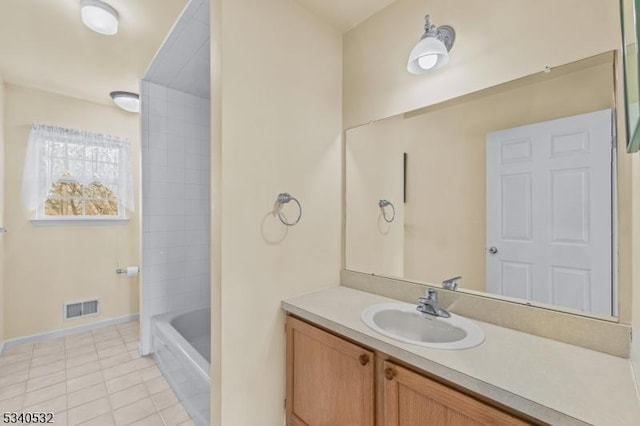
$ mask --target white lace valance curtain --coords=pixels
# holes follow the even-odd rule
[[[23,203],[29,210],[36,210],[45,201],[53,183],[62,180],[73,180],[85,185],[96,182],[106,185],[118,198],[124,207],[130,210],[134,210],[134,202],[129,140],[125,138],[52,126],[33,124],[31,128],[23,177],[22,198]]]

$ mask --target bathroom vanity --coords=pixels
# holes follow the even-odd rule
[[[340,286],[282,301],[282,307],[287,313],[287,424],[293,426],[327,424],[361,425],[478,424],[513,425],[537,424],[570,425],[637,425],[640,418],[640,406],[633,381],[629,360],[492,325],[478,322],[487,337],[482,345],[466,350],[439,350],[402,343],[371,330],[361,321],[360,313],[369,306],[394,301],[388,298]]]

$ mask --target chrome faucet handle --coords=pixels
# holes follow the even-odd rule
[[[442,286],[444,289],[451,290],[456,290],[458,286],[458,280],[462,279],[462,276],[452,278],[442,281]]]
[[[435,289],[431,288],[428,288],[426,294],[427,301],[428,300],[430,300],[436,302],[438,301],[438,295]]]

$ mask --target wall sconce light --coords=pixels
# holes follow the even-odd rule
[[[134,113],[138,113],[140,110],[140,106],[139,95],[135,93],[123,91],[116,91],[109,93],[113,101],[117,106],[126,111]]]
[[[425,32],[420,40],[412,50],[408,61],[407,70],[412,74],[423,74],[436,69],[440,68],[449,62],[449,52],[454,44],[455,36],[455,31],[451,26],[445,25],[437,27],[430,23],[430,16],[426,15],[424,28]]]
[[[81,17],[84,24],[90,29],[98,33],[105,35],[115,35],[118,31],[118,22],[119,16],[117,11],[108,4],[100,0],[81,0]]]

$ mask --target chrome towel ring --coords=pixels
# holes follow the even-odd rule
[[[379,204],[380,209],[382,210],[382,214],[384,219],[387,223],[390,223],[394,221],[396,214],[394,205],[389,201],[387,200],[380,200],[378,204]],[[392,213],[391,218],[388,218],[387,215],[386,207],[391,207],[392,211]]]
[[[280,220],[284,225],[289,226],[293,226],[297,224],[301,220],[302,214],[302,208],[300,202],[296,198],[292,196],[288,193],[280,193],[277,198],[276,203],[276,212]],[[284,204],[291,202],[292,201],[297,204],[299,212],[298,216],[296,220],[292,222],[288,222],[285,217],[283,217],[281,210]]]

